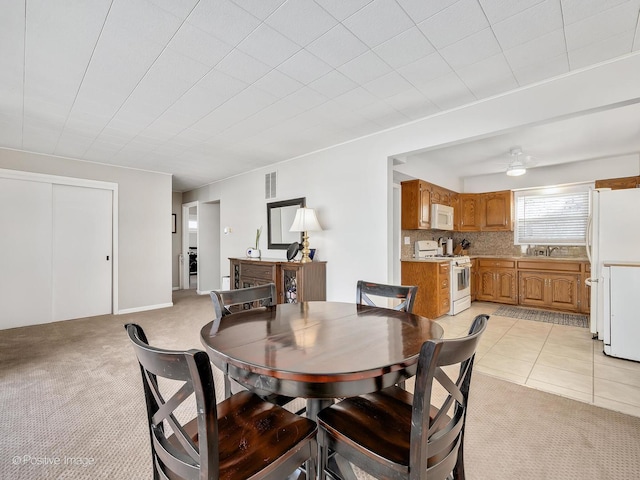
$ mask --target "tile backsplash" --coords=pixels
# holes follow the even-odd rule
[[[470,242],[467,254],[472,255],[523,256],[522,246],[514,245],[514,232],[447,232],[439,230],[402,230],[401,245],[401,259],[411,259],[414,254],[415,242],[419,240],[437,240],[441,237],[452,238],[455,247],[464,239]],[[553,256],[571,257],[586,257],[586,252],[584,247],[569,246],[561,246],[554,252]],[[404,244],[405,237],[410,237],[410,242],[409,246]]]

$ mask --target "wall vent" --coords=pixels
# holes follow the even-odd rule
[[[265,199],[271,199],[276,198],[276,181],[277,179],[276,172],[273,172],[265,174]]]

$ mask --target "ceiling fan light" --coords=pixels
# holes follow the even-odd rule
[[[507,169],[506,174],[509,176],[520,176],[525,174],[526,172],[526,168],[522,165],[509,165]]]

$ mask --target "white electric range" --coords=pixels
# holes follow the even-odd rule
[[[416,241],[415,246],[415,260],[437,262],[450,261],[450,288],[451,306],[448,315],[455,315],[471,307],[470,285],[471,273],[471,264],[470,257],[465,255],[451,255],[439,253],[437,241]]]

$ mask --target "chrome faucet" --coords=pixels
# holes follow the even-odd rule
[[[550,257],[553,252],[554,251],[559,249],[559,247],[556,247],[546,246],[545,251],[545,256],[546,256]]]

